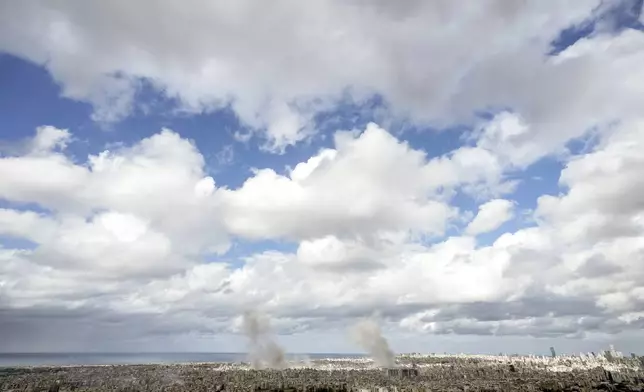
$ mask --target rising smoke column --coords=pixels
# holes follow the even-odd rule
[[[395,367],[395,357],[394,353],[390,348],[386,339],[382,336],[381,331],[377,323],[372,319],[364,319],[354,325],[351,331],[351,336],[355,342],[368,352],[377,365],[381,367]]]
[[[269,368],[274,368],[281,369],[286,367],[284,351],[273,338],[270,329],[270,325],[267,318],[255,311],[248,311],[243,314],[242,323],[243,331],[249,339],[249,353],[251,364],[254,369]]]

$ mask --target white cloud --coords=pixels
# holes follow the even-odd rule
[[[68,130],[57,129],[57,128],[50,126],[37,127],[36,135],[32,140],[29,146],[29,153],[35,155],[47,153],[57,147],[64,150],[69,142],[71,136]]]
[[[96,271],[116,277],[145,274],[157,275],[179,270],[190,264],[178,254],[172,254],[172,242],[165,234],[149,229],[137,218],[128,214],[110,212],[97,215],[89,221],[79,218],[62,218],[55,237],[50,241],[41,243],[30,259],[38,263],[65,269],[70,268],[76,270]]]
[[[0,210],[0,234],[12,237],[23,238],[35,241],[42,241],[53,235],[56,229],[56,223],[52,220],[31,211],[26,211],[22,212],[4,208]]]
[[[428,162],[423,152],[412,149],[375,124],[370,124],[364,132],[358,136],[348,132],[338,132],[335,136],[335,149],[322,151],[314,157],[295,166],[288,177],[269,169],[260,170],[237,190],[220,190],[227,225],[233,233],[252,238],[276,238],[305,239],[335,235],[343,237],[370,236],[382,232],[409,230],[430,234],[442,234],[448,220],[454,216],[456,211],[441,200],[438,194],[438,187],[455,185],[459,180],[448,177],[453,172],[458,176],[460,168],[453,165],[449,159],[438,162]]]
[[[53,147],[69,139],[68,133],[51,127],[41,127],[29,144],[36,146],[20,156],[11,156],[0,159],[0,197],[20,205],[36,204],[51,211],[49,216],[6,209],[2,211],[2,218],[7,224],[5,231],[11,235],[22,236],[38,243],[40,247],[30,258],[36,262],[79,269],[96,270],[114,274],[166,273],[191,265],[190,258],[205,251],[224,251],[228,245],[227,235],[218,220],[217,203],[212,194],[215,188],[213,179],[203,175],[203,158],[192,144],[171,131],[165,130],[130,147],[89,157],[87,165],[76,164],[61,152],[52,151]]]
[[[384,263],[386,255],[386,246],[381,246],[377,249],[370,248],[367,244],[356,241],[347,240],[343,241],[334,236],[329,235],[325,237],[319,238],[312,240],[305,240],[301,242],[297,250],[297,260],[318,269],[337,270],[360,270],[369,271],[376,269],[385,267]],[[385,243],[386,239],[382,238],[379,240]]]
[[[429,160],[372,124],[363,134],[338,133],[334,150],[325,150],[291,170],[289,177],[260,170],[238,189],[216,188],[214,180],[201,172],[202,159],[194,146],[167,130],[130,147],[92,157],[87,168],[69,162],[61,153],[51,152],[37,158],[58,162],[69,171],[85,170],[73,192],[63,188],[48,198],[51,215],[3,208],[0,212],[2,235],[29,239],[38,245],[34,249],[1,251],[0,290],[4,306],[10,309],[56,309],[56,315],[86,309],[103,309],[115,318],[136,322],[138,334],[160,328],[166,333],[182,335],[185,331],[231,331],[231,321],[244,309],[259,306],[277,318],[276,327],[282,331],[341,330],[352,319],[367,316],[377,309],[395,330],[488,335],[577,336],[593,332],[613,334],[638,330],[642,321],[634,316],[644,307],[642,257],[644,253],[643,207],[637,201],[642,135],[640,123],[624,123],[603,137],[592,151],[570,159],[560,178],[567,189],[561,196],[544,196],[539,200],[537,226],[503,234],[492,245],[478,246],[473,236],[451,237],[429,245],[407,231],[426,228],[397,210],[409,200],[405,195],[447,206],[450,198],[436,190],[442,186],[462,188],[473,178],[461,173],[470,166],[457,164],[459,151]],[[225,246],[227,235],[255,236],[256,232],[273,239],[293,238],[300,242],[296,253],[266,251],[243,258],[240,269],[224,262],[204,264],[202,258],[210,249]],[[509,200],[495,199],[483,204],[466,231],[469,235],[493,230],[512,216],[514,204]],[[36,183],[48,180],[34,175],[15,183],[23,188],[2,194],[10,200],[43,203]],[[140,181],[153,189],[166,190],[163,175],[174,184],[172,193],[156,202]],[[23,156],[1,158],[0,164],[18,167],[35,159],[27,153]],[[225,221],[234,218],[257,222],[264,232],[241,228]],[[352,208],[362,208],[360,218],[383,224],[358,226]],[[250,198],[249,181],[261,183],[261,198]],[[346,202],[326,203],[324,213],[314,215],[322,200],[337,200]],[[371,199],[357,198],[352,205],[351,192],[368,192]],[[388,200],[367,210],[359,201]],[[244,212],[231,203],[239,197],[246,201]],[[94,175],[106,184],[97,189]],[[72,203],[85,203],[82,209],[71,208]],[[17,180],[6,174],[3,183]],[[395,216],[402,220],[387,220],[379,217]],[[342,231],[352,225],[360,230]]]
[[[368,238],[393,232],[404,231],[431,236],[442,235],[448,223],[457,216],[457,209],[447,203],[455,188],[463,187],[465,191],[481,195],[507,192],[513,185],[504,180],[503,167],[490,151],[476,147],[462,147],[446,155],[429,159],[423,151],[415,150],[372,122],[363,132],[337,132],[334,137],[335,149],[324,149],[306,161],[298,163],[287,176],[278,174],[272,169],[259,170],[238,189],[222,189],[219,194],[224,205],[225,221],[232,233],[251,238],[285,238],[298,240],[334,236],[347,238],[360,237]]]
[[[597,149],[591,153],[573,158],[562,172],[559,183],[571,190],[563,197],[544,196],[539,199],[538,213],[540,217],[550,224],[561,227],[562,240],[580,244],[593,244],[599,238],[606,238],[626,236],[630,237],[637,236],[641,231],[643,224],[641,213],[644,206],[637,196],[644,190],[644,182],[641,177],[639,167],[644,163],[638,149],[644,142],[642,135],[643,123],[639,121],[624,124],[615,132],[606,136]]]
[[[480,206],[479,207],[479,212],[466,228],[466,232],[472,235],[476,235],[492,231],[497,229],[504,223],[510,220],[514,217],[514,204],[512,201],[503,199],[494,199]]]
[[[474,111],[508,106],[520,113],[538,134],[524,147],[520,141],[511,142],[532,153],[525,160],[562,147],[565,142],[597,124],[637,114],[642,75],[641,33],[626,31],[616,38],[606,35],[583,40],[560,56],[562,61],[548,61],[551,41],[563,30],[598,11],[599,0],[550,2],[530,1],[515,5],[489,0],[463,7],[449,2],[396,4],[331,1],[314,1],[301,6],[282,1],[268,8],[246,1],[231,3],[194,0],[179,6],[169,1],[133,4],[119,0],[95,7],[63,2],[11,2],[3,5],[0,48],[46,66],[61,85],[66,96],[91,102],[96,108],[96,118],[115,119],[130,112],[136,88],[142,78],[182,103],[185,109],[198,111],[224,107],[229,104],[247,126],[266,130],[267,148],[277,151],[302,139],[311,132],[310,122],[314,114],[335,104],[346,93],[356,101],[374,93],[382,94],[395,115],[408,116],[415,122],[433,122],[439,124],[468,121]],[[603,99],[605,95],[616,98],[608,102]],[[614,40],[613,46],[600,44]]]
[[[491,121],[487,122],[482,126],[478,135],[477,146],[490,151],[506,166],[526,166],[538,159],[544,154],[539,145],[533,142],[535,138],[529,137],[530,129],[520,117],[515,113],[501,112],[494,117]]]

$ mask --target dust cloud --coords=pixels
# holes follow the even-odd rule
[[[380,328],[376,321],[372,319],[364,319],[354,325],[351,331],[351,337],[359,346],[368,352],[378,367],[395,367],[395,353],[391,350],[387,341],[382,335]]]
[[[285,355],[284,351],[275,340],[270,328],[270,323],[267,317],[256,311],[248,311],[244,313],[242,320],[242,325],[244,333],[249,339],[249,357],[251,364],[254,369],[263,369],[267,368],[278,369],[282,369],[286,367]]]

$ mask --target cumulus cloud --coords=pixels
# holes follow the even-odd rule
[[[384,254],[368,247],[358,242],[343,241],[334,236],[327,236],[319,239],[302,241],[299,246],[297,252],[297,256],[298,260],[312,266],[324,269],[355,269],[370,270],[383,267],[381,263]]]
[[[6,223],[4,230],[7,234],[25,238],[40,245],[29,257],[35,262],[80,269],[96,269],[106,272],[165,273],[189,266],[191,257],[206,251],[217,252],[226,251],[229,241],[217,220],[217,206],[212,197],[215,181],[203,174],[203,158],[191,143],[167,129],[133,146],[112,152],[108,151],[89,157],[86,165],[75,163],[62,152],[53,150],[54,146],[64,147],[63,141],[70,139],[67,132],[50,127],[40,127],[35,137],[27,143],[34,147],[22,155],[0,158],[0,181],[3,185],[0,197],[18,205],[35,203],[52,214],[40,214],[4,209],[2,215]]]
[[[487,202],[479,207],[478,213],[472,221],[467,226],[466,231],[468,234],[475,235],[492,231],[497,229],[504,223],[513,218],[514,214],[514,204],[512,201],[501,199],[495,199]]]
[[[426,245],[404,229],[424,230],[412,217],[395,212],[406,202],[401,193],[425,195],[427,202],[448,206],[449,197],[435,190],[440,182],[428,167],[452,166],[455,152],[429,160],[373,125],[359,136],[340,133],[334,150],[325,150],[293,169],[289,177],[274,175],[261,188],[266,192],[281,192],[283,184],[300,188],[292,193],[305,206],[315,204],[326,188],[342,196],[322,208],[336,221],[324,220],[312,210],[296,209],[288,222],[290,229],[280,231],[281,221],[250,215],[276,231],[267,238],[292,238],[300,241],[296,254],[269,251],[245,257],[239,269],[226,262],[202,264],[201,257],[214,249],[225,249],[226,236],[255,236],[226,220],[249,214],[236,208],[235,199],[243,196],[250,214],[275,208],[270,198],[248,199],[248,183],[263,178],[261,169],[238,189],[218,188],[212,178],[202,175],[200,155],[193,145],[167,129],[130,147],[89,157],[87,166],[71,163],[62,152],[3,157],[0,166],[28,170],[36,159],[56,170],[78,173],[73,187],[48,188],[49,179],[33,174],[17,177],[13,170],[2,170],[2,197],[15,202],[40,204],[50,212],[5,208],[0,211],[2,235],[31,240],[36,247],[1,251],[0,287],[4,309],[43,307],[108,309],[115,314],[157,317],[170,313],[183,315],[180,321],[166,321],[173,332],[220,330],[244,308],[260,305],[276,317],[277,332],[346,328],[348,320],[366,317],[378,309],[386,320],[404,329],[440,334],[469,334],[553,336],[578,336],[585,333],[618,333],[638,328],[644,303],[642,262],[642,206],[631,196],[638,193],[642,124],[628,122],[605,135],[590,153],[572,157],[560,176],[568,191],[559,196],[541,196],[535,214],[537,226],[503,234],[490,245],[479,247],[473,237],[451,237]],[[511,215],[513,202],[496,198],[484,204],[466,230],[470,235],[495,229]],[[376,208],[365,209],[357,217],[338,199],[348,199],[345,182],[337,180],[350,169],[355,190],[371,190],[370,200],[388,200]],[[150,191],[170,187],[167,198],[151,200]],[[371,225],[359,226],[360,219],[381,223],[380,232],[370,231]],[[323,228],[307,234],[304,228],[317,225]],[[380,166],[372,167],[372,155],[379,157]],[[458,188],[451,176],[444,182]],[[406,208],[418,208],[421,198]],[[164,159],[164,166],[156,166],[157,159]],[[341,230],[352,225],[362,230]],[[387,221],[379,216],[401,219]],[[307,194],[306,186],[317,190]],[[285,205],[279,212],[290,213]]]
[[[260,170],[238,189],[221,191],[221,198],[228,207],[225,219],[232,232],[251,238],[278,238],[305,239],[335,235],[346,237],[369,236],[377,233],[410,229],[429,234],[442,234],[449,219],[457,212],[437,196],[440,186],[452,186],[462,180],[458,177],[458,164],[450,160],[428,161],[423,152],[412,149],[375,124],[370,124],[360,135],[350,132],[338,132],[335,136],[335,149],[322,151],[307,161],[297,164],[288,175],[281,175],[270,169]],[[308,216],[305,222],[301,216]]]
[[[55,148],[65,149],[71,136],[68,130],[58,129],[51,126],[44,126],[37,128],[35,136],[28,145],[28,150],[30,154],[38,154],[47,153],[51,151]]]
[[[283,221],[252,215],[265,228],[266,238],[291,238],[300,242],[296,253],[268,251],[242,258],[242,267],[233,267],[232,260],[203,264],[202,257],[215,249],[225,249],[228,236],[255,237],[229,220],[276,209],[270,197],[249,198],[248,183],[263,178],[262,169],[237,189],[220,188],[201,171],[202,159],[194,146],[167,129],[130,147],[89,157],[87,166],[73,163],[57,150],[35,156],[30,153],[0,158],[0,167],[28,170],[36,159],[54,169],[78,174],[73,187],[46,188],[49,180],[34,173],[18,178],[13,170],[3,170],[2,198],[19,203],[38,203],[49,212],[7,208],[0,210],[2,235],[33,241],[34,247],[1,250],[0,289],[4,308],[55,307],[62,313],[82,307],[147,318],[169,314],[182,315],[165,320],[170,333],[224,331],[241,309],[261,305],[276,317],[277,332],[288,332],[345,328],[351,320],[366,317],[378,310],[388,322],[416,332],[443,334],[564,336],[631,331],[639,327],[644,299],[642,262],[642,206],[631,196],[638,193],[642,123],[624,123],[605,135],[590,152],[571,157],[560,177],[567,190],[559,196],[541,196],[535,214],[536,226],[500,235],[492,244],[480,247],[472,236],[450,237],[427,244],[408,230],[432,230],[431,221],[415,226],[414,213],[402,214],[397,211],[407,202],[401,191],[419,196],[406,208],[423,210],[422,202],[449,206],[449,194],[438,191],[439,184],[460,189],[468,183],[449,176],[442,180],[432,168],[449,167],[458,179],[464,168],[453,163],[458,151],[431,159],[401,143],[382,129],[371,125],[362,135],[338,133],[335,150],[325,150],[292,169],[289,176],[272,175],[272,180],[262,184],[265,195],[295,186],[292,197],[311,210],[296,209],[284,230]],[[492,230],[511,217],[513,202],[495,198],[481,205],[479,213],[465,230],[470,234]],[[355,216],[350,208],[365,208],[358,202],[348,207],[340,199],[350,200],[346,191],[371,191],[368,200],[383,201]],[[325,212],[335,220],[325,220],[312,209],[327,189]],[[152,200],[150,191],[170,187],[167,198]],[[339,180],[348,170],[355,179],[352,189]],[[235,203],[242,196],[248,211],[240,211]],[[356,224],[371,220],[383,226]],[[275,210],[288,216],[288,207]],[[317,190],[307,193],[306,186]]]

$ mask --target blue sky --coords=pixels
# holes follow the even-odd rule
[[[246,6],[194,1],[180,9],[169,1],[157,5],[156,25],[150,22],[144,5],[7,4],[0,7],[0,39],[0,310],[6,315],[0,329],[13,338],[0,351],[98,350],[111,340],[117,348],[235,351],[244,349],[240,328],[242,311],[256,307],[269,316],[287,351],[323,351],[310,337],[326,337],[333,352],[361,350],[345,333],[360,318],[380,314],[379,323],[396,351],[410,351],[413,338],[438,351],[490,351],[491,344],[530,351],[553,342],[572,351],[589,351],[613,341],[625,350],[638,336],[644,317],[644,281],[640,275],[644,211],[631,197],[640,190],[638,148],[642,142],[641,119],[642,1],[578,1],[546,5],[535,1],[504,9],[483,2],[465,11],[448,5],[444,21],[436,22],[434,5],[351,5],[333,2],[302,6],[279,5],[259,21],[253,1]],[[47,346],[39,337],[43,323],[56,325],[58,340]],[[66,333],[70,321],[88,327],[82,344]],[[104,318],[121,320],[128,332],[116,331]]]

